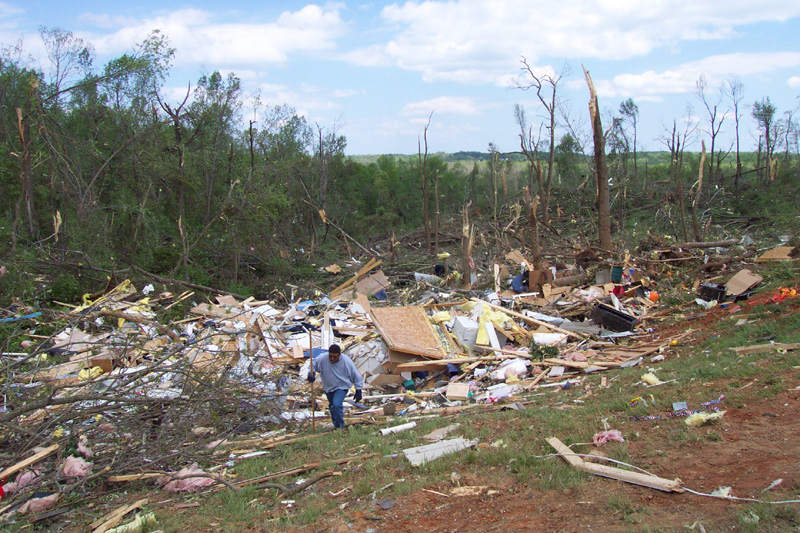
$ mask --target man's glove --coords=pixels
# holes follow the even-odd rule
[[[358,389],[355,391],[354,398],[355,403],[360,403],[362,399],[362,390]]]
[[[315,376],[315,374],[310,372],[308,375],[307,379],[309,383],[314,383],[316,379]]]

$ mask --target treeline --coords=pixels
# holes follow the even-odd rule
[[[245,98],[238,77],[217,72],[201,76],[177,101],[166,98],[163,89],[174,53],[165,36],[157,31],[123,55],[97,69],[91,45],[63,29],[41,29],[49,63],[43,72],[33,67],[21,46],[4,48],[0,62],[0,174],[0,253],[3,261],[44,258],[73,275],[79,265],[111,270],[135,265],[152,273],[250,293],[263,277],[299,278],[332,248],[344,251],[374,237],[414,229],[459,215],[466,206],[495,220],[511,217],[522,201],[525,186],[536,195],[542,186],[536,178],[543,162],[552,161],[554,203],[558,212],[568,209],[573,218],[591,217],[594,197],[592,160],[574,136],[565,134],[552,144],[552,159],[543,138],[528,153],[462,152],[450,155],[380,156],[366,163],[345,156],[346,138],[332,128],[313,125],[287,105],[266,105],[257,98]],[[631,191],[643,191],[664,180],[690,181],[697,173],[696,153],[684,156],[680,137],[674,154],[652,155],[654,163],[621,141],[612,144],[610,158],[614,205],[621,206]],[[20,267],[18,275],[0,277],[5,298],[25,289]],[[710,183],[720,185],[732,167],[722,158]],[[671,170],[680,152],[681,169]],[[760,164],[746,159],[748,170]]]

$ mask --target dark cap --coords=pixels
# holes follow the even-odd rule
[[[331,353],[341,353],[341,349],[339,345],[337,344],[331,344],[328,350],[330,354]]]

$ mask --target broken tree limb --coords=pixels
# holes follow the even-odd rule
[[[256,489],[262,489],[273,488],[281,491],[286,496],[290,496],[301,492],[312,485],[326,478],[341,475],[340,472],[327,471],[329,472],[324,472],[308,480],[301,484],[288,487],[280,484],[272,483],[264,483],[253,487]]]
[[[150,326],[155,327],[158,331],[167,336],[172,340],[176,342],[181,342],[180,336],[169,328],[157,322],[151,321],[140,316],[130,314],[114,310],[104,309],[98,314],[101,316],[120,318],[127,321]]]
[[[297,467],[266,475],[250,479],[235,483],[236,487],[243,487],[255,484],[260,484],[269,480],[286,476],[295,475],[318,468],[324,464],[321,462],[314,462]],[[355,461],[366,459],[377,455],[372,453],[334,460],[332,464],[339,465]]]
[[[712,248],[720,247],[723,248],[733,246],[739,243],[739,239],[728,239],[728,240],[705,242],[690,242],[680,243],[672,246],[671,249],[675,250],[678,249]]]
[[[588,338],[588,336],[577,332],[568,331],[543,321],[538,320],[519,313],[485,301],[478,298],[471,298],[472,301],[484,304],[492,308],[510,315],[514,316],[532,324],[534,324],[569,336],[581,340]]]
[[[321,218],[324,224],[328,224],[336,229],[347,239],[348,239],[358,246],[360,249],[369,255],[377,256],[380,257],[380,255],[373,250],[368,249],[347,233],[340,227],[329,219],[328,219],[324,210],[316,209]]]
[[[667,492],[673,492],[682,493],[681,483],[680,479],[671,480],[662,478],[652,475],[629,471],[614,467],[587,462],[573,452],[569,447],[562,443],[559,439],[553,437],[545,440],[559,453],[557,454],[572,466],[580,470],[596,475],[630,483],[648,487]]]
[[[164,284],[177,284],[198,290],[215,294],[230,295],[238,299],[244,300],[246,297],[227,291],[204,286],[185,281],[169,278],[165,278],[146,271],[134,265],[131,265],[131,269]]]

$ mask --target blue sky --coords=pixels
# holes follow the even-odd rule
[[[744,86],[742,136],[743,149],[755,146],[757,135],[749,110],[753,103],[768,95],[782,118],[788,110],[800,117],[800,3],[796,0],[649,0],[645,2],[634,0],[463,0],[412,2],[335,2],[314,4],[300,1],[176,2],[63,1],[30,0],[0,2],[0,42],[7,46],[22,39],[24,48],[44,66],[38,26],[61,27],[94,44],[97,66],[128,51],[156,28],[165,33],[176,52],[172,74],[164,90],[167,100],[177,101],[202,74],[218,70],[239,75],[246,95],[257,95],[269,105],[289,104],[311,122],[348,137],[347,154],[414,153],[429,117],[428,140],[429,152],[486,151],[490,142],[505,152],[519,150],[519,128],[514,119],[514,104],[523,104],[530,123],[537,127],[544,117],[534,93],[515,90],[523,56],[537,72],[562,74],[558,87],[559,103],[581,138],[588,137],[588,93],[581,66],[589,70],[596,85],[605,124],[625,98],[633,98],[639,108],[638,149],[662,150],[667,129],[677,120],[679,129],[697,125],[696,148],[707,127],[707,114],[694,89],[699,76],[706,76],[708,100],[727,112],[731,100],[719,94],[721,85],[736,76]],[[731,139],[733,120],[730,115],[723,124],[723,138]],[[254,117],[245,103],[244,120]]]

